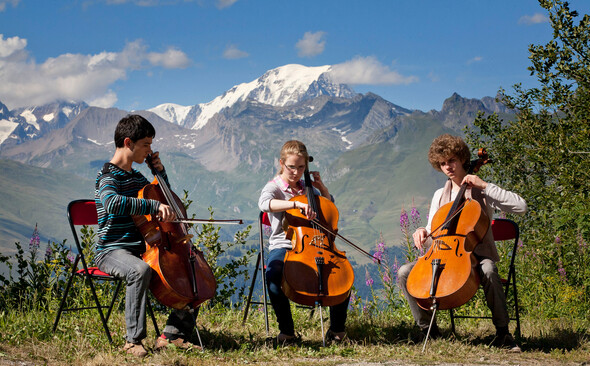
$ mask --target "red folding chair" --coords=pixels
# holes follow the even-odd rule
[[[505,294],[507,301],[510,290],[512,289],[513,300],[514,304],[514,315],[510,316],[510,320],[515,320],[517,324],[515,334],[519,338],[521,334],[519,311],[517,290],[516,281],[515,260],[517,252],[519,239],[519,227],[514,221],[507,219],[493,219],[491,226],[495,242],[503,242],[506,244],[511,243],[513,248],[509,251],[510,261],[508,272],[506,278],[500,278],[504,287]],[[476,318],[491,319],[491,316],[481,316],[459,315],[455,314],[452,308],[450,314],[451,324],[453,333],[455,333],[455,319],[460,318]]]
[[[67,211],[67,215],[77,249],[77,253],[72,268],[54,323],[53,332],[56,330],[60,319],[63,312],[97,309],[99,315],[108,340],[112,344],[112,339],[107,323],[124,281],[101,271],[96,267],[89,267],[81,244],[78,235],[77,227],[82,226],[94,226],[98,224],[98,220],[95,202],[94,200],[83,199],[73,201],[68,204]],[[77,307],[72,307],[66,308],[65,305],[69,295],[74,278],[82,278],[90,289],[95,306]],[[102,305],[97,295],[94,281],[107,281],[112,282],[115,286],[112,298],[109,305]],[[147,303],[149,313],[155,328],[156,334],[160,335],[156,320],[149,301]],[[78,268],[80,263],[82,263],[82,268]],[[105,315],[103,309],[108,309]]]

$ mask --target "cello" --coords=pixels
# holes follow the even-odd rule
[[[316,214],[316,219],[309,221],[303,213],[297,209],[286,210],[286,219],[289,225],[287,236],[293,242],[293,248],[285,253],[282,286],[283,291],[288,298],[298,304],[312,306],[318,304],[322,306],[332,306],[340,304],[348,298],[354,281],[354,273],[351,265],[346,257],[346,253],[337,249],[334,243],[339,215],[336,207],[328,198],[317,196],[312,185],[309,171],[306,165],[304,176],[306,195],[295,196],[289,201],[297,201],[308,204]],[[311,156],[308,161],[314,161]]]
[[[480,279],[476,270],[477,260],[472,252],[485,236],[489,227],[489,218],[477,200],[464,197],[468,184],[464,182],[454,201],[441,206],[433,217],[431,227],[435,228],[429,235],[432,239],[432,243],[428,251],[418,259],[408,277],[407,284],[407,289],[410,295],[415,298],[419,306],[425,310],[450,309],[458,307],[464,304],[474,296],[479,286]],[[478,159],[471,161],[467,174],[476,173],[482,165],[490,162],[485,149],[479,149],[478,154]]]
[[[188,223],[209,223],[242,224],[242,220],[208,220],[188,219],[185,207],[180,199],[170,188],[163,177],[153,166],[150,154],[145,160],[155,177],[154,181],[142,188],[138,194],[138,198],[151,199],[157,200],[170,206],[176,215],[176,221],[165,222],[161,221],[154,215],[140,215],[132,217],[136,226],[143,236],[146,243],[146,251],[141,258],[156,272],[151,278],[150,289],[156,299],[164,305],[175,309],[194,308],[215,296],[217,284],[211,268],[206,261],[202,252],[192,244],[191,239],[193,235],[188,233]]]

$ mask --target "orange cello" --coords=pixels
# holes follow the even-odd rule
[[[293,249],[286,252],[284,262],[282,286],[283,291],[288,298],[298,304],[312,306],[318,304],[322,306],[332,306],[340,304],[348,298],[354,281],[354,273],[351,265],[346,257],[346,253],[337,249],[334,242],[337,230],[339,216],[337,208],[329,199],[315,194],[308,169],[305,169],[304,178],[307,194],[294,197],[290,201],[297,201],[309,204],[317,216],[313,221],[309,221],[303,213],[297,209],[286,210],[286,219],[289,225],[286,236],[291,238],[293,245]],[[314,161],[311,156],[308,161]]]
[[[146,243],[146,251],[143,255],[143,259],[156,272],[151,278],[150,289],[157,300],[165,306],[177,309],[194,308],[215,296],[217,284],[211,268],[206,261],[202,252],[195,247],[191,241],[192,235],[188,233],[188,223],[203,223],[242,224],[242,220],[198,220],[185,218],[187,214],[181,200],[170,188],[162,176],[151,164],[151,155],[145,160],[155,176],[154,182],[145,186],[138,194],[138,198],[154,199],[170,206],[174,212],[177,219],[171,222],[160,221],[155,215],[133,216],[134,222],[143,236]]]
[[[455,200],[440,207],[433,217],[431,225],[433,229],[431,233],[432,243],[428,251],[418,259],[408,277],[407,284],[407,289],[410,295],[416,298],[418,305],[424,309],[440,310],[456,308],[464,304],[474,296],[479,286],[480,278],[475,268],[477,261],[473,253],[476,246],[483,239],[489,228],[489,219],[479,203],[475,200],[466,198],[465,194],[468,184],[463,184]],[[479,158],[471,162],[467,174],[476,173],[482,165],[490,162],[486,150],[481,148],[478,153]]]

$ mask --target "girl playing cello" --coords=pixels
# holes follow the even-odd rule
[[[308,166],[309,156],[305,146],[301,141],[292,140],[286,142],[281,149],[279,161],[280,170],[277,176],[266,184],[262,190],[258,204],[260,210],[267,213],[271,224],[271,234],[269,240],[269,252],[266,274],[270,300],[278,321],[280,333],[277,337],[278,342],[294,341],[295,337],[294,327],[289,300],[281,288],[285,253],[292,248],[292,243],[286,236],[284,225],[285,211],[299,208],[310,221],[316,218],[316,214],[307,203],[296,201],[289,201],[292,197],[306,194],[302,176]],[[331,324],[326,335],[326,339],[338,342],[343,340],[345,336],[345,325],[349,300],[348,296],[341,304],[330,307],[330,316]],[[322,196],[333,201],[333,198],[322,181],[319,172],[309,172],[313,179],[313,188]]]
[[[427,157],[433,168],[444,173],[448,178],[445,186],[434,193],[430,208],[428,225],[423,228],[418,228],[413,235],[414,244],[419,250],[426,246],[428,237],[431,232],[432,220],[439,208],[455,199],[462,184],[467,184],[473,199],[479,202],[482,208],[487,214],[491,218],[495,210],[519,214],[525,214],[527,207],[525,201],[517,194],[503,189],[493,184],[484,181],[476,175],[467,174],[467,168],[470,158],[470,152],[466,143],[459,137],[446,134],[435,139],[432,143]],[[492,313],[492,320],[496,328],[496,338],[494,345],[516,352],[521,352],[508,329],[509,319],[504,291],[495,263],[500,259],[490,229],[481,242],[476,246],[473,252],[478,262],[476,268],[479,274],[488,305]],[[408,277],[416,262],[404,264],[398,271],[398,285],[407,299],[415,321],[422,331],[426,334],[431,320],[431,312],[425,310],[418,306],[416,299],[408,293],[407,284]],[[434,322],[430,334],[433,338],[440,337],[440,332]]]

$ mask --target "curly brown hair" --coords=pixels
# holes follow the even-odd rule
[[[449,134],[443,134],[433,140],[428,153],[428,159],[433,168],[441,172],[440,163],[454,156],[460,161],[467,170],[467,168],[471,155],[469,148],[462,138],[458,136],[453,136]]]
[[[308,166],[309,156],[306,147],[301,141],[295,140],[291,140],[286,142],[285,142],[280,152],[280,159],[284,162],[289,155],[296,155],[301,156],[305,158],[306,170]],[[283,172],[282,164],[279,173],[280,174],[284,173]]]

